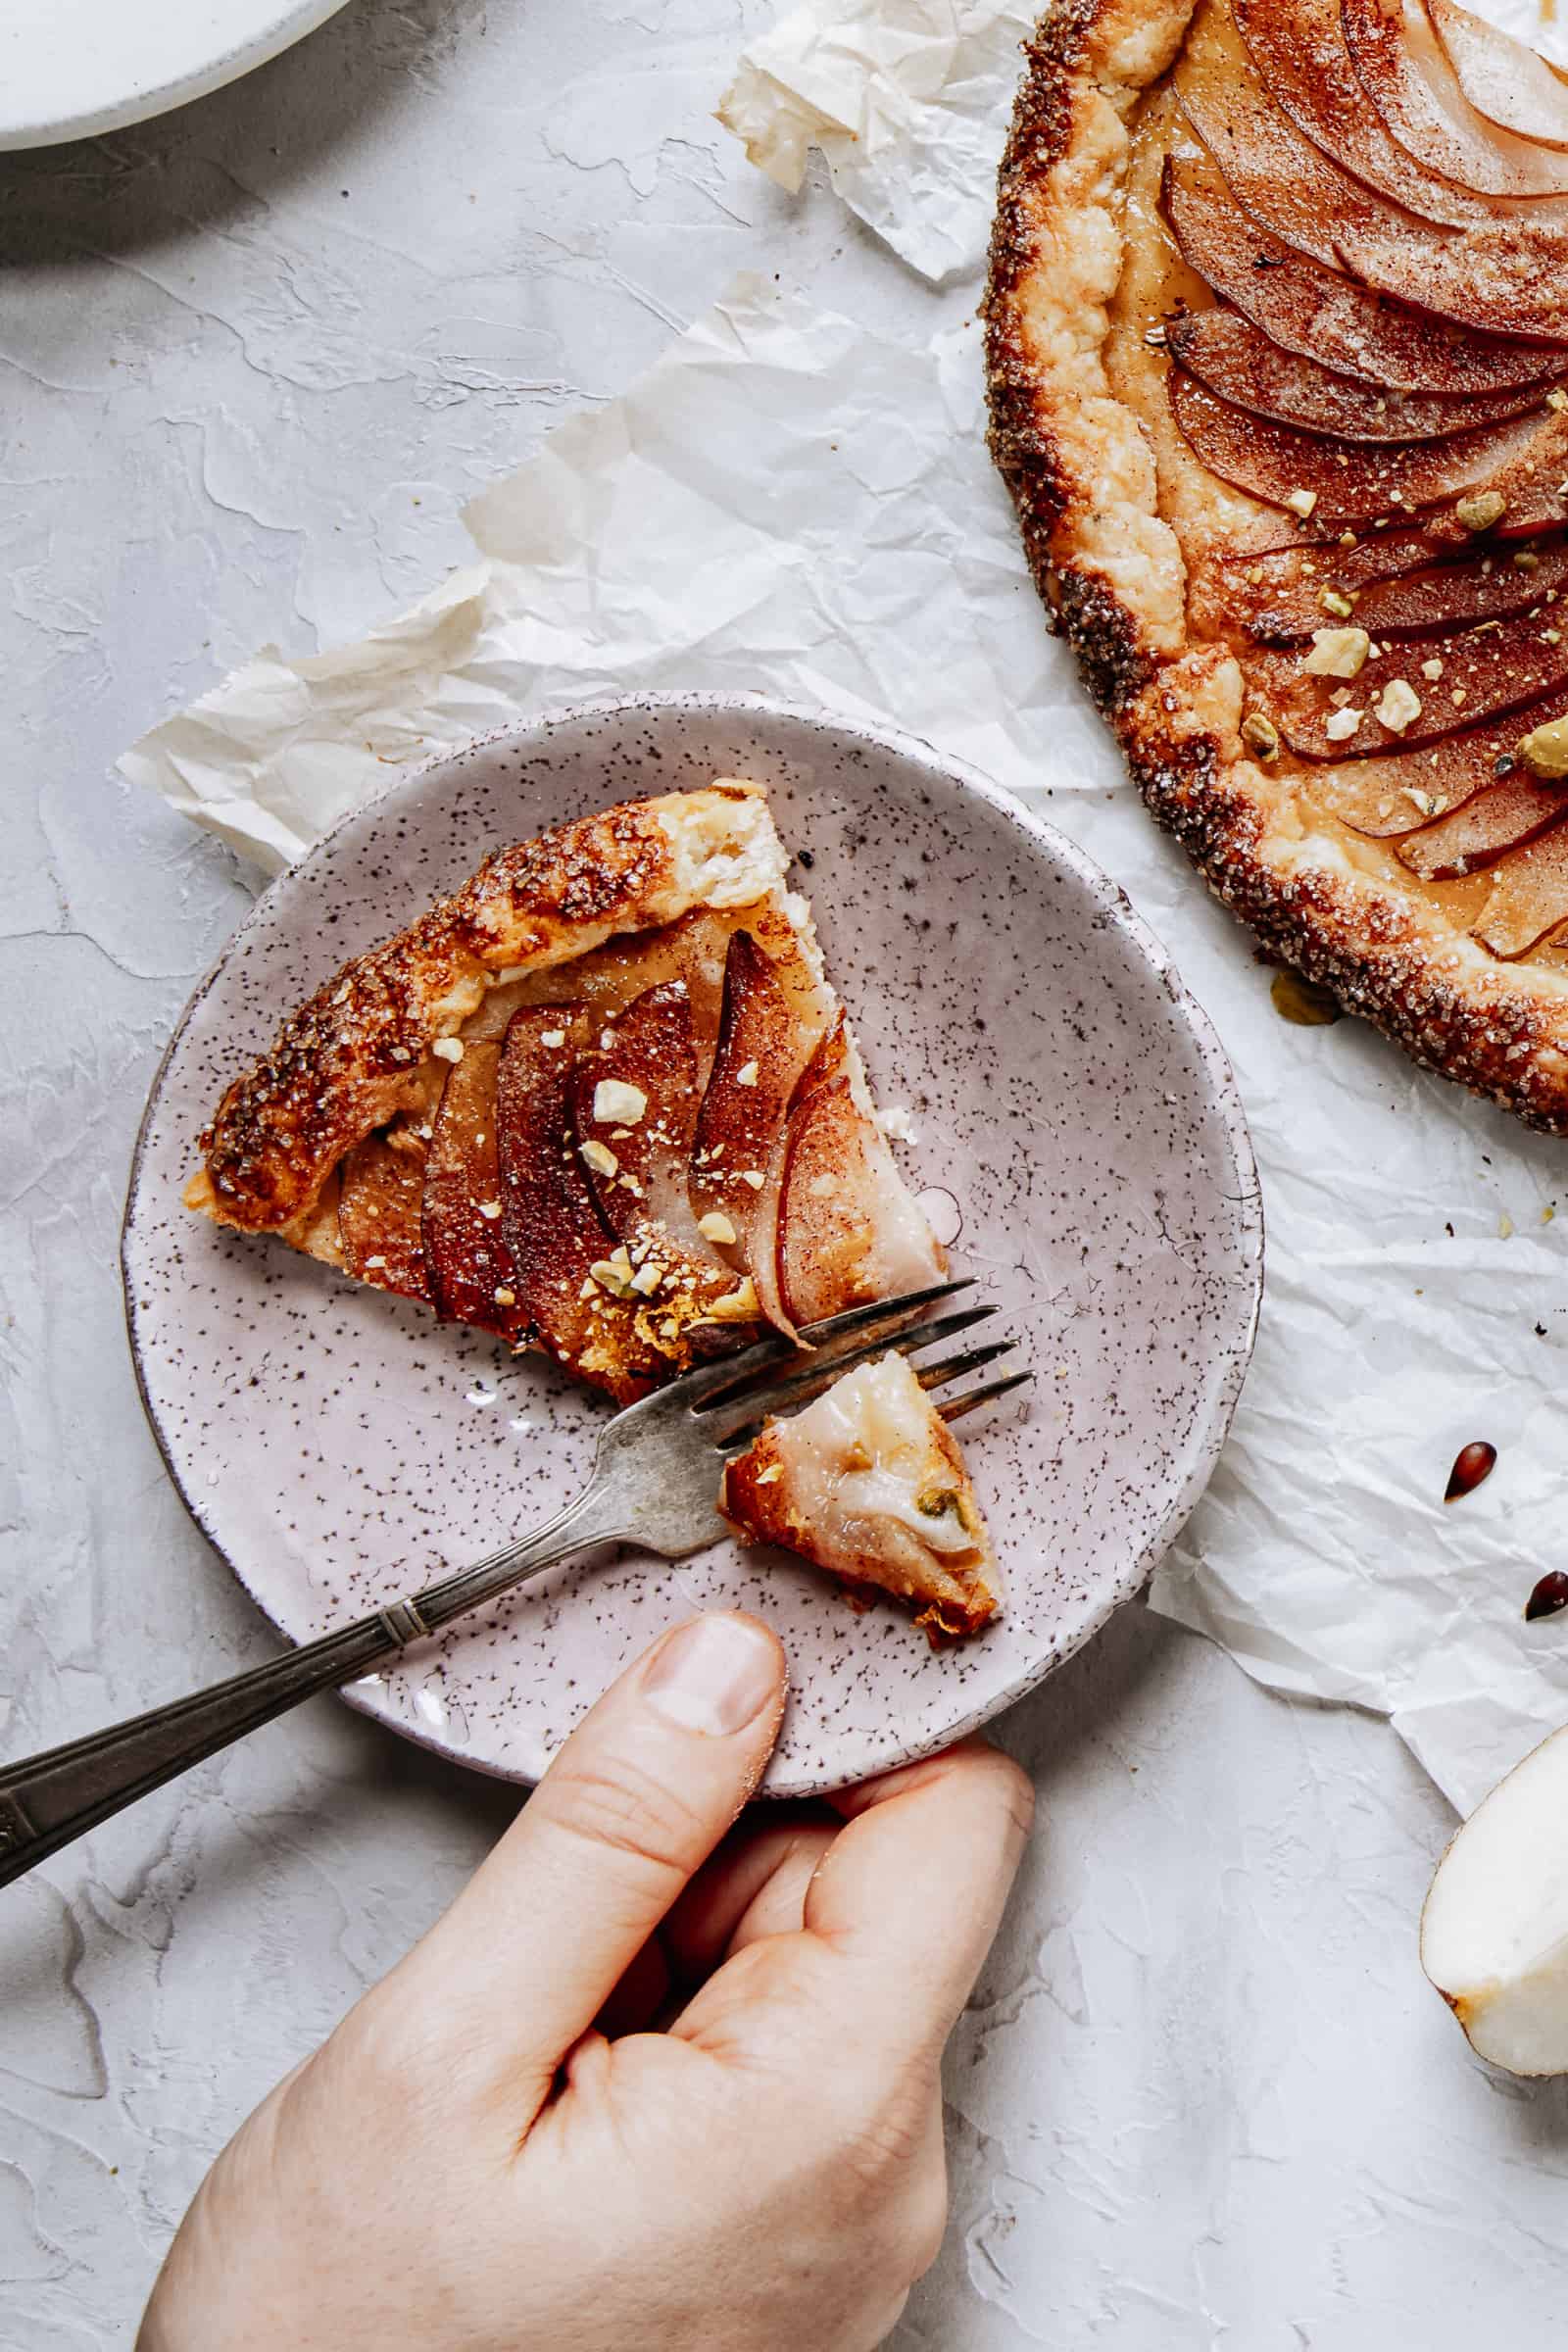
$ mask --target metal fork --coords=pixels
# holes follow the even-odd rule
[[[721,1463],[748,1446],[765,1416],[804,1404],[846,1371],[892,1348],[910,1354],[973,1327],[997,1310],[986,1303],[921,1321],[929,1307],[972,1286],[957,1280],[838,1314],[802,1332],[810,1353],[803,1368],[765,1384],[762,1377],[802,1363],[798,1349],[781,1336],[765,1339],[734,1356],[698,1368],[618,1412],[601,1431],[593,1475],[583,1494],[545,1526],[478,1562],[351,1624],[198,1693],[0,1769],[0,1886],[7,1884],[64,1845],[192,1765],[322,1690],[363,1677],[457,1618],[542,1574],[577,1550],[619,1541],[678,1560],[723,1535],[717,1495]],[[928,1390],[963,1377],[1005,1354],[1011,1342],[975,1348],[918,1371]],[[950,1421],[1002,1396],[1031,1377],[1025,1370],[959,1395],[938,1407]]]

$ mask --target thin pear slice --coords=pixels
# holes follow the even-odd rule
[[[716,1051],[696,1126],[689,1175],[690,1203],[697,1216],[725,1218],[734,1233],[734,1243],[716,1245],[737,1268],[750,1269],[757,1257],[771,1258],[771,1245],[754,1250],[771,1159],[795,1088],[820,1038],[819,1028],[805,1024],[778,981],[772,961],[748,931],[736,931],[729,945]]]
[[[778,1208],[777,1261],[784,1310],[798,1327],[843,1307],[939,1282],[946,1270],[945,1256],[917,1204],[903,1185],[885,1137],[858,1101],[841,1023],[808,1067],[787,1129]]]
[[[342,1163],[338,1217],[343,1262],[347,1271],[368,1284],[423,1301],[429,1295],[422,1232],[423,1176],[431,1120],[448,1075],[448,1063],[439,1060],[410,1081],[406,1108],[385,1128],[369,1136],[346,1152]]]
[[[1568,831],[1560,826],[1501,859],[1494,869],[1493,886],[1481,917],[1474,926],[1474,935],[1497,956],[1511,960],[1530,953],[1568,918]]]
[[[715,1305],[739,1294],[736,1272],[700,1230],[687,1196],[687,1173],[698,1116],[698,1065],[686,983],[672,979],[644,992],[594,1037],[575,1062],[569,1097],[575,1148],[600,1215],[629,1256],[628,1290],[645,1304],[654,1331],[673,1341],[695,1324],[703,1348],[755,1336],[742,1322],[708,1324]]]
[[[1416,215],[1442,224],[1460,226],[1489,223],[1496,217],[1490,201],[1427,171],[1392,135],[1362,86],[1346,48],[1339,0],[1233,0],[1236,23],[1270,94],[1309,139],[1353,176]]]
[[[1178,368],[1167,378],[1171,411],[1180,431],[1208,469],[1265,503],[1287,510],[1303,499],[1311,499],[1314,518],[1326,524],[1365,524],[1449,503],[1501,477],[1533,439],[1546,436],[1551,428],[1533,416],[1438,441],[1375,448],[1296,431],[1222,401]]]
[[[1484,119],[1521,138],[1561,150],[1568,150],[1568,84],[1544,57],[1450,0],[1425,0],[1426,10],[1466,100]]]
[[[581,1006],[523,1007],[511,1020],[498,1068],[497,1101],[504,1233],[514,1265],[517,1303],[540,1346],[565,1366],[624,1403],[641,1394],[669,1368],[639,1316],[645,1302],[622,1296],[619,1277],[601,1279],[594,1268],[610,1264],[614,1242],[599,1215],[571,1128],[569,1101],[572,1065],[589,1033]]]
[[[518,1297],[515,1269],[503,1228],[496,1086],[502,1045],[495,1039],[469,1039],[462,1061],[451,1070],[435,1119],[423,1169],[422,1239],[429,1291],[438,1315],[516,1339],[526,1328],[526,1316]]]
[[[1513,757],[1524,729],[1568,714],[1567,690],[1532,706],[1529,713],[1499,714],[1485,724],[1446,737],[1421,749],[1373,757],[1313,774],[1311,793],[1348,827],[1376,839],[1407,837],[1440,819],[1447,819],[1503,781],[1524,781]],[[1426,692],[1434,682],[1421,679],[1420,690]]]
[[[1508,852],[1538,838],[1568,815],[1568,803],[1561,788],[1511,778],[1472,797],[1463,807],[1400,842],[1396,854],[1410,870],[1426,881],[1451,880],[1492,865]]]
[[[1302,256],[1242,210],[1231,195],[1217,167],[1206,157],[1194,154],[1168,157],[1162,180],[1164,212],[1183,258],[1200,276],[1282,348],[1363,381],[1405,392],[1486,395],[1507,387],[1542,381],[1563,366],[1561,353],[1475,333],[1447,321],[1382,301],[1374,292]]]
[[[1568,2073],[1568,1732],[1558,1732],[1540,1745],[1483,1800],[1449,1844],[1434,1878],[1422,1914],[1420,1951],[1426,1975],[1453,2010],[1477,2054],[1515,2075],[1534,2077]]]
[[[1568,156],[1520,138],[1482,118],[1470,104],[1420,0],[1341,0],[1346,44],[1359,80],[1394,138],[1429,171],[1478,194],[1497,198],[1555,198],[1568,194]]]
[[[1408,443],[1441,439],[1512,417],[1543,405],[1541,387],[1528,385],[1489,395],[1403,394],[1360,382],[1280,349],[1257,327],[1230,309],[1218,307],[1186,315],[1167,326],[1167,345],[1180,365],[1218,397],[1261,416],[1308,432],[1366,444]]]
[[[1256,658],[1253,674],[1286,742],[1303,759],[1339,760],[1419,747],[1504,713],[1515,712],[1568,686],[1568,638],[1527,614],[1433,641],[1405,642],[1370,654],[1353,678],[1342,679],[1308,673],[1299,655],[1267,653]],[[1328,729],[1347,706],[1364,712],[1360,724],[1347,737]],[[1430,680],[1421,673],[1422,658],[1441,660],[1442,677]]]
[[[1206,613],[1218,598],[1257,644],[1303,644],[1321,627],[1351,619],[1376,639],[1445,633],[1539,608],[1543,625],[1555,625],[1555,610],[1568,586],[1568,541],[1554,541],[1536,551],[1484,546],[1484,551],[1456,561],[1443,561],[1427,533],[1369,537],[1348,550],[1308,542],[1222,560],[1215,580],[1200,584],[1200,607]]]

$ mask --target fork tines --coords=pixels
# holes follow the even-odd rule
[[[752,1364],[743,1356],[731,1366],[732,1380],[696,1408],[714,1416],[714,1435],[729,1452],[751,1443],[765,1417],[808,1403],[853,1368],[892,1351],[912,1355],[974,1327],[999,1311],[995,1303],[984,1303],[924,1321],[918,1320],[928,1306],[972,1286],[960,1280],[854,1310],[809,1327],[801,1335],[812,1352],[803,1368],[760,1387],[748,1375],[783,1368],[777,1354]],[[1010,1340],[966,1350],[916,1370],[921,1386],[930,1390],[963,1377],[998,1359],[1017,1344]],[[942,1403],[937,1409],[951,1421],[1019,1386],[1032,1376],[1026,1370]],[[782,1360],[800,1360],[792,1349]]]

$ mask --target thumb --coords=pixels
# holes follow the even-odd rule
[[[754,1792],[776,1739],[786,1692],[786,1664],[777,1639],[757,1619],[713,1612],[671,1630],[604,1695],[555,1757],[536,1790],[463,1893],[397,1972],[400,1994],[429,2000],[461,2049],[493,2049],[497,2070],[514,2092],[532,2090],[531,2121],[568,2048],[590,2027],[621,1976]]]

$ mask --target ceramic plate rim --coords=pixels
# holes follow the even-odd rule
[[[979,798],[1028,838],[1035,854],[1069,870],[1163,986],[1175,1016],[1189,1031],[1218,1117],[1246,1213],[1238,1231],[1234,1290],[1247,1285],[1246,1311],[1228,1348],[1208,1404],[1188,1442],[1186,1472],[1151,1533],[1069,1642],[1036,1655],[1013,1680],[931,1737],[917,1738],[876,1767],[880,1773],[919,1760],[969,1735],[1025,1696],[1087,1642],[1144,1586],[1197,1505],[1226,1441],[1251,1357],[1263,1288],[1264,1227],[1256,1160],[1234,1068],[1208,1016],[1182,980],[1163,945],[1111,876],[1073,841],[971,763],[898,726],[764,694],[655,690],[575,700],[519,722],[487,730],[403,768],[378,791],[344,812],[304,856],[269,881],[190,993],[154,1072],[136,1133],[120,1234],[120,1262],[127,1337],[138,1393],[164,1467],[187,1514],[265,1621],[285,1643],[290,1641],[216,1534],[176,1467],[148,1391],[129,1258],[150,1129],[168,1067],[198,1006],[284,883],[293,881],[349,827],[394,802],[431,772],[461,758],[504,744],[528,746],[586,719],[632,719],[652,710],[768,715],[866,742],[945,777]],[[453,1763],[521,1786],[534,1786],[527,1774],[474,1755],[433,1726],[391,1719],[362,1690],[346,1686],[338,1694],[359,1711]],[[852,1784],[829,1775],[809,1774],[763,1787],[760,1796],[791,1800]]]
[[[58,116],[37,124],[0,122],[0,153],[19,153],[120,130],[153,119],[219,90],[278,56],[339,13],[348,0],[296,0],[276,14],[276,0],[257,0],[258,14],[265,6],[269,14],[255,32],[215,56],[210,55],[151,89],[135,91],[76,115]]]

